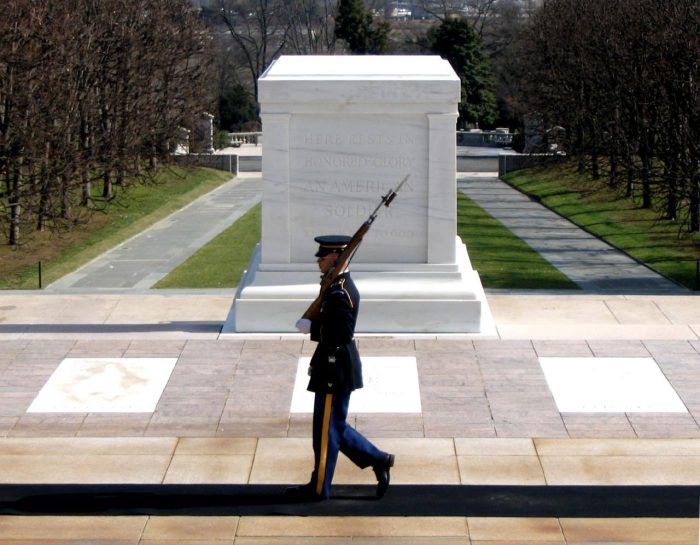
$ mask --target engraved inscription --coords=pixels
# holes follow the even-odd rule
[[[353,230],[374,211],[380,197],[395,187],[404,175],[412,173],[412,177],[401,189],[401,200],[394,206],[381,209],[382,221],[372,228],[371,245],[382,249],[382,256],[394,254],[396,241],[400,241],[402,248],[421,247],[427,212],[418,203],[426,198],[421,172],[425,171],[425,138],[419,123],[399,128],[391,122],[385,126],[368,119],[364,127],[345,127],[342,123],[319,126],[310,123],[297,132],[294,139],[299,147],[292,156],[292,182],[295,201],[306,216],[315,218],[316,225],[326,225],[326,229]]]
[[[373,236],[378,239],[402,239],[406,240],[410,239],[414,239],[419,235],[416,231],[409,229],[403,229],[399,228],[395,229],[381,229],[373,228]]]
[[[370,180],[341,180],[325,182],[318,180],[302,183],[297,185],[298,189],[304,192],[311,193],[340,194],[375,194],[384,193],[393,188],[395,184],[384,181]],[[409,179],[404,185],[401,191],[405,193],[410,193],[414,191],[413,185]]]
[[[346,204],[338,203],[336,204],[329,204],[324,207],[324,214],[326,217],[347,218],[353,218],[358,217],[366,219],[374,209],[373,206],[362,204],[357,205],[353,204]],[[391,208],[382,209],[382,216],[390,218],[394,216],[394,212]]]
[[[348,145],[363,146],[398,146],[415,145],[416,141],[415,137],[411,135],[400,134],[396,135],[384,134],[371,134],[349,133],[340,134],[318,133],[308,133],[303,136],[302,142],[307,146],[344,146]]]
[[[368,167],[383,168],[407,168],[409,169],[413,167],[413,158],[408,156],[397,156],[391,157],[387,156],[379,157],[375,157],[344,155],[328,155],[319,157],[307,157],[303,164],[303,168],[364,168]]]

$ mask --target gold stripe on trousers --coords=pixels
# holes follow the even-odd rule
[[[319,467],[317,473],[317,479],[316,494],[320,496],[322,494],[325,478],[325,474],[327,462],[327,457],[329,433],[330,421],[332,406],[332,393],[326,394],[325,403],[321,433],[321,450],[319,460]]]

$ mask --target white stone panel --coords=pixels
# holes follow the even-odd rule
[[[60,412],[69,413],[110,412],[153,412],[168,381],[177,360],[173,358],[66,358],[61,363],[38,394],[28,410],[29,413],[51,413]]]
[[[587,413],[606,412],[687,412],[686,407],[652,358],[600,358],[542,357],[540,363],[559,410],[564,413],[577,412]]]
[[[421,115],[405,116],[332,115],[326,116],[300,115],[292,119],[291,136],[289,197],[290,223],[296,227],[290,232],[291,262],[306,263],[316,250],[313,238],[320,233],[354,233],[380,202],[381,196],[397,186],[404,175],[411,175],[390,208],[382,208],[378,219],[355,257],[358,262],[387,263],[428,262],[428,208],[427,119]]]
[[[412,357],[362,357],[364,387],[352,393],[349,411],[353,413],[422,413],[416,358]],[[309,379],[307,371],[311,357],[304,357],[299,359],[290,413],[313,413],[314,394],[306,390]]]

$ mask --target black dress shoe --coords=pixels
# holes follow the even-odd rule
[[[393,454],[387,454],[385,458],[378,464],[372,467],[378,481],[376,493],[378,498],[382,498],[389,487],[390,481],[390,468],[393,467],[395,458]]]
[[[294,486],[286,488],[284,492],[284,498],[290,501],[297,502],[311,502],[322,501],[325,499],[323,496],[316,494],[315,489],[311,484],[306,484],[304,485]]]

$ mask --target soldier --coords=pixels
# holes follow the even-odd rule
[[[324,500],[330,497],[331,484],[339,450],[360,468],[372,467],[377,479],[376,497],[382,498],[390,484],[390,469],[394,463],[394,455],[381,451],[346,422],[351,392],[363,386],[360,356],[353,338],[360,300],[359,293],[349,273],[345,271],[338,276],[325,293],[318,318],[313,320],[300,319],[295,326],[302,332],[311,334],[311,339],[319,342],[310,362],[308,390],[315,393],[313,420],[313,446],[315,462],[310,483],[289,488],[285,492],[285,496],[302,501]],[[339,235],[315,237],[319,249],[316,255],[319,268],[324,275],[333,269],[339,255],[350,241],[351,237]]]

